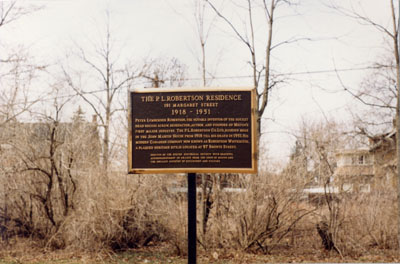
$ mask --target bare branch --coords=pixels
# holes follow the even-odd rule
[[[376,29],[384,33],[389,36],[389,37],[394,38],[396,37],[395,33],[390,32],[387,28],[378,23],[374,21],[370,18],[358,12],[352,7],[351,9],[347,9],[339,6],[333,3],[327,6],[337,11],[343,15],[347,17],[351,18],[359,22],[360,24],[365,25],[373,26]]]
[[[43,6],[30,6],[24,7],[17,5],[17,1],[1,1],[0,4],[0,27],[15,21],[24,16],[31,13],[39,10],[43,8]]]
[[[298,38],[294,38],[294,37],[290,39],[285,41],[280,42],[272,46],[271,49],[272,50],[278,47],[286,44],[290,44],[302,41],[312,41],[312,39],[310,38],[304,37]]]
[[[233,31],[238,38],[248,47],[251,53],[255,52],[254,51],[253,48],[248,40],[245,39],[245,37],[243,37],[232,23],[230,20],[221,13],[219,11],[209,0],[205,0],[212,8],[220,18],[222,18],[229,26]]]

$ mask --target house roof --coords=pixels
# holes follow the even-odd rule
[[[380,135],[370,138],[374,143],[370,146],[369,150],[372,151],[374,151],[383,145],[384,142],[393,142],[394,144],[394,141],[396,133],[396,129],[393,129],[391,132]]]

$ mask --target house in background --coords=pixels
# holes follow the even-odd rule
[[[387,191],[395,188],[396,180],[396,135],[395,130],[391,132],[369,138],[369,147],[364,149],[346,150],[339,151],[336,155],[337,163],[337,167],[334,174],[335,184],[339,189],[340,191],[351,192]]]
[[[335,184],[339,189],[340,191],[351,192],[369,192],[371,187],[371,183],[374,175],[373,154],[367,149],[358,149],[354,150],[342,150],[336,154],[337,166],[334,175],[334,180]]]

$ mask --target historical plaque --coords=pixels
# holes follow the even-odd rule
[[[206,88],[190,89],[178,88],[172,89],[148,88],[135,90],[130,92],[129,137],[129,173],[212,172],[222,172],[255,173],[257,169],[256,155],[255,90],[248,88]]]

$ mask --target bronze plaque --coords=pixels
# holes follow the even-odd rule
[[[130,92],[130,104],[129,125],[130,129],[129,142],[129,173],[212,172],[222,172],[255,173],[257,168],[256,156],[255,99],[255,90],[248,88],[183,89],[185,88],[167,89],[153,88],[151,89],[141,89]]]

